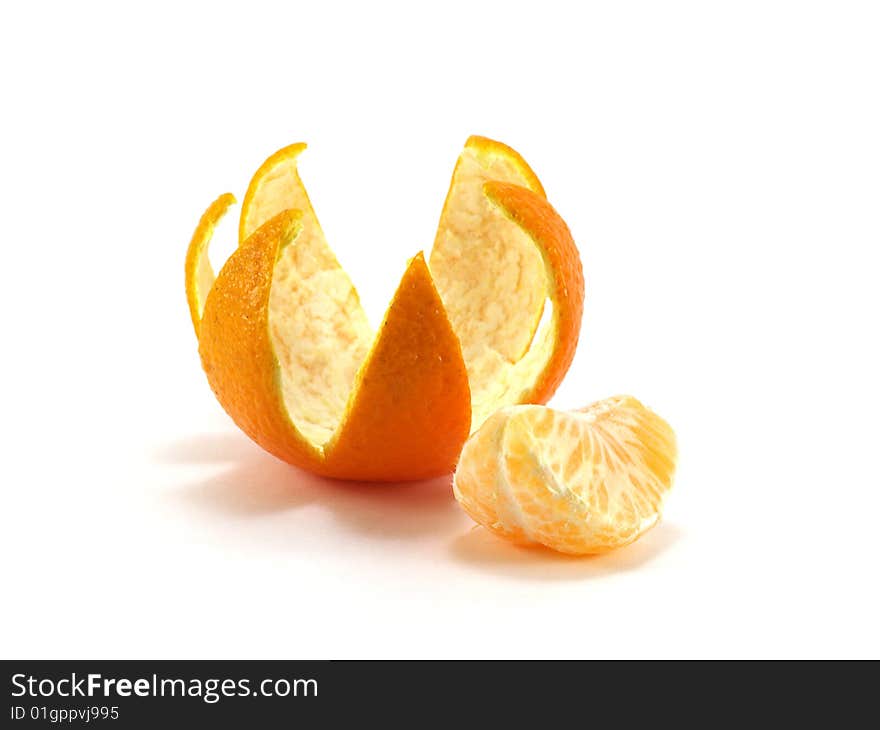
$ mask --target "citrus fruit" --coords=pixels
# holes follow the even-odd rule
[[[296,167],[305,144],[290,145],[270,156],[256,172],[243,199],[239,224],[239,245],[215,278],[206,255],[215,224],[235,201],[229,193],[217,199],[204,214],[191,241],[186,260],[187,297],[204,370],[221,405],[252,439],[277,457],[318,474],[345,479],[396,481],[425,478],[452,472],[466,436],[499,406],[525,402],[544,403],[559,385],[573,358],[580,328],[584,291],[580,258],[567,226],[545,198],[540,182],[522,158],[508,146],[480,137],[471,137],[456,164],[428,265],[422,253],[411,259],[377,334],[372,331],[354,286],[328,245]]]
[[[606,552],[634,541],[659,521],[664,498],[671,488],[677,455],[675,435],[667,423],[631,396],[618,396],[601,401],[579,411],[559,411],[540,405],[508,406],[497,411],[465,443],[454,478],[454,494],[464,509],[477,522],[502,537],[521,544],[538,543],[558,551],[575,555]]]

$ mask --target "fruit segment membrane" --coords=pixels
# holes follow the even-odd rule
[[[626,545],[654,526],[660,518],[663,502],[672,485],[677,455],[676,439],[670,425],[631,396],[619,396],[599,402],[580,411],[563,412],[536,405],[509,406],[498,410],[465,444],[454,479],[454,494],[473,519],[502,537],[521,544],[541,544],[561,552],[576,554],[599,553]]]

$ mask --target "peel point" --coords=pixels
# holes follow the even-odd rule
[[[202,216],[193,235],[187,250],[185,265],[185,274],[186,294],[192,322],[197,338],[199,334],[200,323],[206,298],[216,279],[208,257],[208,248],[217,224],[236,201],[232,194],[226,193],[217,198],[209,207]]]
[[[315,215],[298,173],[297,164],[299,156],[307,147],[306,143],[300,142],[286,146],[269,156],[260,166],[252,177],[242,202],[239,224],[239,242],[243,242],[258,228],[282,209],[300,209],[306,217]],[[281,206],[276,201],[284,200],[286,204]]]
[[[465,143],[465,149],[473,151],[477,157],[487,168],[492,158],[504,159],[517,169],[521,177],[522,185],[541,197],[546,199],[546,194],[542,184],[536,174],[524,158],[515,150],[502,142],[478,135],[471,135]]]
[[[334,475],[350,478],[401,481],[448,474],[455,468],[461,447],[469,433],[471,416],[469,386],[458,340],[447,317],[423,256],[420,252],[410,262],[385,317],[374,344],[360,372],[348,413],[337,435],[327,446],[327,465]],[[389,404],[394,404],[393,413],[389,413]]]

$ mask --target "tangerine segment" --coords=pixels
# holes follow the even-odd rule
[[[629,395],[606,399],[580,411],[564,412],[532,405],[506,407],[493,414],[465,444],[454,479],[454,495],[472,518],[498,535],[521,544],[538,543],[562,552],[577,555],[603,552],[631,543],[659,521],[663,500],[672,486],[677,453],[675,436],[669,424]]]
[[[215,280],[215,276],[207,255],[208,247],[216,227],[231,205],[236,202],[233,195],[226,193],[216,199],[203,214],[193,235],[187,251],[185,266],[186,293],[192,321],[197,336],[206,298]]]
[[[459,346],[421,256],[412,259],[386,315],[384,324],[357,374],[339,424],[326,444],[315,442],[292,415],[300,404],[291,401],[285,382],[291,373],[284,370],[283,346],[273,325],[273,290],[290,251],[299,248],[304,225],[301,211],[283,211],[260,227],[233,253],[216,279],[206,301],[200,329],[200,354],[210,385],[226,411],[250,437],[278,458],[316,473],[334,477],[392,481],[440,475],[451,471],[470,426],[466,373]],[[301,254],[310,259],[308,245]]]

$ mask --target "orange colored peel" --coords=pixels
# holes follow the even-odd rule
[[[540,341],[532,343],[526,358],[533,352],[545,355],[539,369],[523,384],[524,388],[503,403],[493,402],[494,407],[515,403],[546,403],[561,383],[573,360],[579,339],[584,299],[584,281],[579,254],[566,224],[546,200],[516,185],[492,181],[484,184],[484,193],[502,212],[530,237],[540,255],[548,289],[548,297],[553,306],[550,324]]]
[[[185,266],[187,300],[193,325],[198,336],[199,328],[206,297],[216,278],[207,255],[207,251],[216,226],[225,214],[230,206],[236,202],[233,195],[226,193],[215,200],[203,215],[194,233],[187,251]]]
[[[279,388],[280,367],[270,329],[270,291],[277,261],[302,232],[302,213],[285,210],[262,226],[233,253],[217,279],[206,304],[201,325],[200,352],[209,383],[228,413],[247,434],[276,457],[315,473],[342,478],[391,481],[420,478],[451,471],[469,428],[470,412],[460,405],[467,402],[467,381],[458,346],[421,256],[413,259],[390,306],[377,340],[359,373],[350,404],[337,433],[323,449],[310,442],[292,422]],[[390,402],[395,404],[394,419],[387,417]],[[438,414],[433,407],[445,401],[447,405]],[[432,449],[422,449],[426,440],[433,444]]]
[[[421,253],[411,260],[377,335],[371,331],[355,289],[328,246],[296,168],[303,144],[291,145],[270,156],[253,177],[243,201],[239,229],[240,244],[214,281],[206,251],[215,224],[233,201],[229,194],[216,200],[202,218],[187,255],[187,294],[204,369],[220,403],[249,436],[275,456],[318,474],[349,479],[399,481],[450,473],[471,428],[476,428],[496,407],[519,402],[542,402],[551,396],[570,364],[577,341],[583,302],[583,278],[576,248],[563,221],[546,200],[540,182],[522,158],[503,144],[472,136],[456,164],[429,266]],[[548,302],[552,310],[544,327],[539,326]]]

